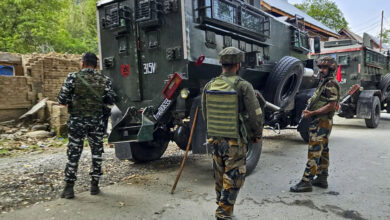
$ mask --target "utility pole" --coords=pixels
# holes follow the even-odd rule
[[[382,47],[383,37],[383,24],[384,16],[384,12],[382,9],[382,14],[381,25],[380,40],[380,53],[382,51]]]

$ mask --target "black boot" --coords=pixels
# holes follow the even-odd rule
[[[310,182],[301,180],[299,183],[294,186],[290,187],[290,191],[293,192],[312,192],[312,184]]]
[[[65,187],[61,195],[61,198],[71,199],[74,198],[74,182],[66,182]]]
[[[97,180],[93,180],[91,181],[91,185],[90,194],[92,195],[96,195],[100,193],[100,190],[98,185],[99,181]]]
[[[312,181],[312,185],[315,186],[326,189],[327,187],[328,189],[327,175],[318,175],[317,178]]]

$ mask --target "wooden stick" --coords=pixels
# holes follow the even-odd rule
[[[183,171],[185,162],[188,155],[189,150],[191,145],[192,139],[193,134],[197,118],[198,112],[198,108],[197,106],[195,113],[193,122],[191,130],[190,135],[186,149],[186,151],[182,161],[181,166],[178,173],[171,191],[171,194],[175,193],[174,192],[181,175],[182,171]]]

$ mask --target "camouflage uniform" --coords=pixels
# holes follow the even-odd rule
[[[68,105],[68,109],[70,116],[68,123],[68,134],[69,140],[67,152],[68,160],[65,170],[65,182],[74,182],[77,178],[78,163],[83,149],[84,139],[86,136],[91,148],[92,158],[92,166],[90,174],[93,180],[97,181],[102,174],[101,164],[102,163],[104,126],[103,113],[105,105],[112,105],[116,97],[111,85],[110,79],[95,70],[86,68],[77,73],[70,73],[64,82],[60,92],[57,98],[59,103],[63,105]]]
[[[218,207],[216,211],[216,218],[223,219],[231,219],[236,198],[240,189],[244,183],[246,172],[246,161],[247,143],[255,138],[261,138],[262,134],[262,112],[254,92],[252,85],[235,74],[231,72],[224,72],[218,77],[209,82],[205,87],[202,98],[202,110],[203,116],[206,120],[210,118],[207,107],[209,107],[206,93],[211,89],[220,86],[230,86],[223,83],[225,79],[229,81],[231,86],[233,83],[238,95],[237,112],[240,119],[237,128],[223,126],[217,128],[223,133],[227,135],[210,135],[210,128],[208,128],[209,142],[212,147],[215,187]],[[220,62],[223,64],[232,64],[241,62],[242,58],[237,59],[234,55],[238,52],[243,53],[235,48],[227,48],[220,52]],[[238,136],[236,137],[229,135],[232,130],[238,131]],[[219,105],[214,109],[219,110],[231,107]],[[229,56],[232,52],[234,56]],[[228,123],[232,121],[228,118]],[[244,121],[243,118],[249,119]]]
[[[317,175],[328,176],[329,158],[329,152],[328,143],[333,123],[333,118],[335,110],[324,115],[316,115],[312,117],[312,121],[309,128],[309,140],[308,161],[304,172],[303,179],[305,181],[311,181]],[[329,76],[321,80],[319,85],[311,99],[312,101],[310,105],[309,111],[314,111],[321,108],[331,102],[339,102],[340,96],[340,89],[338,83],[334,78],[334,71],[336,68],[336,64],[333,58],[326,57],[318,61],[318,66],[329,66]]]

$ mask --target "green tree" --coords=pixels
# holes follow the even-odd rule
[[[0,9],[1,13],[0,24],[1,29],[0,34],[0,50],[4,51],[26,53],[26,52],[45,51],[53,47],[52,40],[56,35],[56,26],[57,12],[62,8],[62,1],[42,0],[0,0]]]
[[[389,44],[390,42],[390,29],[384,29],[383,32],[383,43],[385,44]],[[379,40],[381,36],[380,37],[380,32],[377,37],[378,37]]]
[[[56,48],[58,51],[72,53],[82,53],[88,51],[97,52],[98,48],[97,38],[96,9],[96,2],[99,0],[66,0],[66,5],[60,14],[59,25],[58,37],[56,43]]]
[[[300,4],[293,5],[298,8],[317,20],[329,27],[337,31],[343,28],[348,28],[348,23],[344,17],[342,11],[338,7],[336,3],[330,0],[305,0]]]
[[[87,51],[97,52],[97,40],[96,15],[96,2],[99,0],[0,0],[0,11],[2,16],[0,19],[0,51],[24,53],[36,52],[45,53],[53,51],[64,53],[81,53]]]

